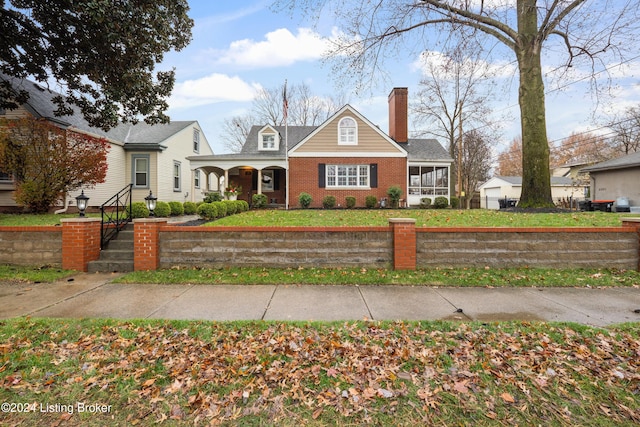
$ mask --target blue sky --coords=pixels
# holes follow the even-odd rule
[[[336,31],[331,22],[323,21],[316,25],[303,17],[270,11],[271,0],[226,1],[190,0],[190,15],[195,21],[192,44],[180,52],[172,52],[166,55],[162,67],[175,67],[177,80],[168,111],[173,120],[198,120],[214,152],[218,154],[226,152],[220,137],[223,120],[250,111],[252,98],[257,88],[278,88],[286,79],[291,84],[306,83],[315,95],[340,95],[383,130],[388,131],[387,97],[393,86],[408,87],[410,98],[418,92],[422,72],[415,57],[394,63],[391,77],[362,96],[357,96],[350,92],[342,95],[332,76],[331,66],[323,64],[322,55],[326,47],[326,41]],[[547,125],[550,140],[556,140],[590,128],[596,103],[590,95],[588,85],[584,82],[566,85],[559,91],[547,86]],[[611,98],[597,104],[600,112],[609,109],[640,104],[640,88],[637,77],[640,70],[640,59],[623,68],[611,68],[618,87],[613,90]],[[503,138],[494,146],[497,152],[503,150],[513,138],[520,134],[517,101],[517,77],[503,76],[509,82],[511,90],[500,94],[495,105],[495,111],[509,112],[513,118],[503,126]],[[410,131],[425,130],[415,128],[410,123]],[[580,70],[573,71],[580,77]]]

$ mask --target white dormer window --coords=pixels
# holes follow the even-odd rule
[[[279,148],[279,136],[277,132],[269,126],[267,126],[259,132],[258,139],[258,147],[260,151],[277,151]]]
[[[276,148],[275,145],[275,134],[263,134],[262,137],[262,149],[267,150],[272,150]]]
[[[345,117],[340,120],[338,127],[338,143],[341,145],[357,145],[357,123],[353,118],[349,117]]]

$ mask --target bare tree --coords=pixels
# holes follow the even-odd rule
[[[549,164],[549,152],[545,114],[545,98],[542,62],[542,52],[565,53],[561,69],[578,66],[584,58],[594,73],[596,66],[627,59],[627,53],[636,54],[633,38],[640,32],[638,0],[515,0],[515,7],[512,0],[475,1],[469,0],[366,0],[347,2],[340,0],[277,0],[276,4],[284,9],[303,8],[306,15],[319,17],[325,12],[332,10],[343,34],[330,55],[339,62],[338,77],[353,77],[358,83],[371,82],[382,70],[386,58],[411,55],[407,48],[412,46],[420,52],[426,48],[446,51],[448,47],[458,45],[457,40],[466,40],[470,49],[475,41],[481,46],[487,43],[486,36],[496,41],[495,53],[515,56],[519,77],[519,100],[523,146],[523,186],[519,206],[524,207],[539,207],[552,206]]]
[[[232,152],[238,152],[242,149],[250,130],[253,125],[262,125],[285,126],[285,121],[283,107],[284,84],[275,88],[259,90],[253,101],[252,109],[250,113],[225,119],[223,126],[222,137],[224,141],[224,146]],[[312,94],[308,85],[302,83],[298,85],[294,84],[287,87],[287,97],[288,107],[287,124],[293,126],[317,126],[326,120],[342,106],[335,98],[316,96]]]
[[[613,117],[606,125],[609,128],[614,132],[613,139],[616,150],[626,155],[640,150],[640,107],[628,107],[624,112]]]
[[[255,123],[252,115],[248,114],[239,116],[235,116],[224,120],[222,128],[222,134],[221,134],[224,145],[230,152],[235,153],[240,152],[247,138],[251,128]]]
[[[458,165],[463,161],[459,158],[460,148],[460,137],[463,130],[477,128],[483,130],[484,135],[497,133],[498,121],[493,119],[492,111],[489,105],[496,84],[486,84],[488,79],[496,73],[481,58],[481,52],[470,53],[468,49],[460,48],[453,51],[451,55],[445,55],[435,52],[423,52],[424,68],[425,74],[420,83],[421,89],[417,95],[418,101],[412,106],[416,122],[427,126],[425,133],[447,141],[449,153],[454,160],[452,174],[457,174]],[[463,169],[460,176],[465,173]]]
[[[462,189],[466,194],[466,209],[470,208],[472,198],[480,183],[486,181],[489,177],[489,173],[491,169],[491,148],[490,144],[491,138],[479,130],[473,130],[463,135],[462,166],[461,177]]]

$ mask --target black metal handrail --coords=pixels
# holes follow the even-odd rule
[[[131,212],[132,190],[133,184],[129,184],[103,204],[101,206],[102,223],[101,242],[101,248],[103,248],[131,221],[132,217]]]

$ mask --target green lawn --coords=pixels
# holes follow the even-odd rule
[[[638,214],[607,213],[601,212],[534,213],[521,213],[487,210],[454,210],[450,209],[436,210],[403,209],[399,210],[387,209],[361,210],[283,210],[257,210],[227,217],[205,224],[209,226],[370,226],[387,226],[389,218],[416,218],[416,226],[453,227],[575,227],[620,226],[622,217],[640,217]]]
[[[639,217],[639,214],[592,212],[543,213],[521,213],[487,210],[455,210],[451,209],[437,210],[403,209],[399,210],[389,209],[376,209],[368,210],[362,209],[310,210],[293,209],[288,211],[282,210],[254,210],[230,216],[208,223],[207,226],[278,226],[282,225],[293,226],[387,226],[389,218],[416,218],[416,226],[511,227],[567,227],[620,226],[622,217]],[[18,226],[51,225],[59,224],[61,218],[78,217],[72,214],[56,215],[52,214],[36,215],[10,214],[0,214],[0,226]],[[88,216],[99,216],[97,213]]]

